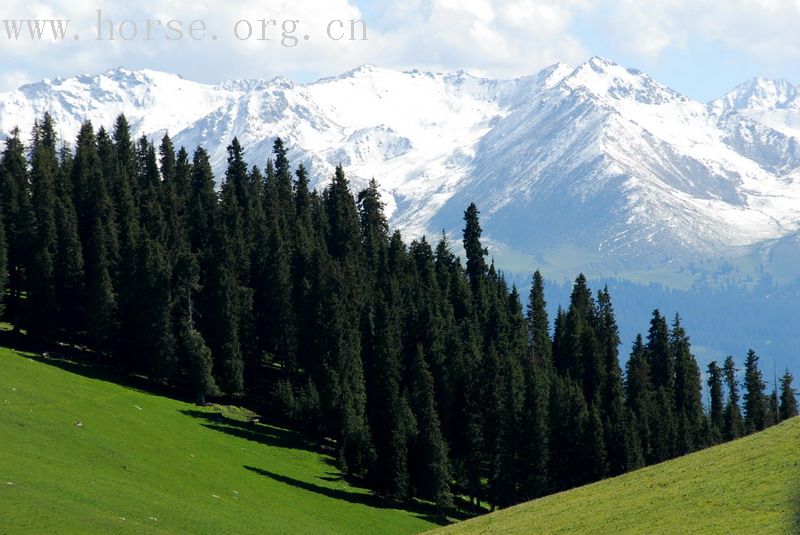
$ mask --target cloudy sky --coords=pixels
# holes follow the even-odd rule
[[[800,0],[631,0],[609,1],[569,0],[294,0],[245,0],[241,1],[167,0],[124,2],[89,0],[3,0],[0,9],[0,90],[7,90],[25,82],[80,73],[97,73],[116,66],[165,70],[207,83],[232,78],[269,78],[280,75],[298,81],[308,81],[369,63],[392,68],[466,71],[493,77],[511,77],[529,74],[557,61],[576,64],[596,54],[649,73],[656,79],[699,100],[710,100],[752,76],[783,78],[800,84]],[[41,43],[31,39],[25,26],[18,39],[8,39],[8,19],[70,18],[66,39],[56,42],[46,31]],[[362,19],[367,23],[367,41],[332,40],[325,32],[330,21]],[[296,47],[281,46],[281,30],[265,25],[267,40],[259,40],[262,20],[275,20],[279,28],[288,19],[301,21],[293,35],[299,39]],[[146,19],[180,22],[184,39],[167,40],[177,34],[151,23],[151,41],[145,41]],[[198,18],[209,28],[197,42],[186,35],[190,22]],[[119,25],[128,20],[136,22],[137,36],[128,40],[119,39]],[[238,39],[233,30],[239,20],[246,20],[254,32],[250,39]],[[103,40],[97,40],[99,8],[102,12]],[[246,36],[248,24],[238,23],[238,37]],[[108,24],[114,24],[117,39],[109,41]],[[331,32],[334,37],[342,34],[335,22]],[[131,37],[133,22],[122,29]]]

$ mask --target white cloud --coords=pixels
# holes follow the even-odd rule
[[[3,0],[3,18],[72,18],[70,33],[65,43],[8,41],[0,24],[0,89],[6,89],[24,80],[101,71],[112,66],[145,67],[173,71],[193,79],[216,81],[228,78],[285,76],[302,79],[333,74],[366,62],[392,67],[451,70],[460,68],[501,78],[529,74],[554,61],[576,63],[597,52],[586,48],[602,43],[605,53],[613,55],[615,50],[628,57],[648,63],[673,51],[711,43],[769,64],[800,62],[800,33],[796,29],[800,14],[799,0],[730,0],[726,2],[706,0],[616,0],[392,0],[371,3],[367,18],[354,0],[246,0],[234,3],[215,0],[156,0],[149,2],[78,0]],[[136,21],[142,36],[145,18],[204,20],[219,39],[202,41],[95,41],[97,9],[117,24],[126,19]],[[281,47],[279,31],[268,41],[238,41],[233,35],[233,27],[238,19],[248,19],[259,34],[259,19],[299,19],[301,23],[296,35],[301,41],[295,48]],[[332,41],[324,35],[328,21],[366,18],[369,28],[367,42]],[[70,39],[77,32],[80,41]]]
[[[602,17],[607,17],[616,43],[620,48],[643,58],[654,58],[664,53],[672,47],[680,49],[690,46],[691,41],[712,43],[730,50],[749,55],[762,62],[769,63],[800,60],[800,33],[797,29],[800,18],[800,0],[732,0],[724,1],[702,0],[650,0],[643,2],[636,0],[625,0],[618,2],[605,1],[599,9]]]

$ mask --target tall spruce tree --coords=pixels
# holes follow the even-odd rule
[[[5,142],[5,147],[0,160],[0,199],[7,243],[7,271],[8,275],[6,303],[6,314],[14,326],[14,331],[18,333],[25,319],[25,302],[23,294],[27,284],[33,224],[33,214],[31,205],[30,186],[24,145],[20,139],[19,130],[15,128]]]
[[[413,483],[421,496],[435,502],[440,517],[444,517],[445,510],[452,506],[452,495],[450,487],[450,472],[446,444],[441,433],[440,424],[434,403],[433,379],[424,356],[422,346],[417,346],[416,355],[411,367],[412,374],[410,392],[411,403],[417,422],[417,434],[415,438],[413,455],[415,466]]]
[[[764,429],[766,425],[768,399],[765,394],[765,384],[758,364],[759,358],[753,350],[749,350],[745,362],[744,391],[744,424],[745,432],[749,434]]]
[[[201,334],[195,327],[193,295],[198,291],[200,270],[196,258],[189,251],[185,251],[178,256],[173,274],[175,298],[172,303],[172,313],[175,323],[177,353],[181,366],[188,371],[188,376],[191,387],[194,392],[197,404],[205,404],[206,396],[220,394],[212,373],[213,360],[211,353]]]
[[[72,171],[73,194],[75,198],[78,217],[78,227],[84,251],[86,300],[86,323],[93,346],[102,353],[111,351],[117,328],[117,300],[111,275],[117,244],[113,207],[107,190],[97,146],[97,139],[90,121],[82,125],[77,141]]]
[[[5,310],[5,306],[4,302],[5,298],[5,291],[7,276],[7,245],[2,215],[0,213],[0,317],[3,317]]]
[[[541,363],[544,369],[549,369],[552,365],[552,341],[549,334],[549,322],[547,314],[545,297],[544,292],[544,280],[539,270],[534,272],[529,298],[527,316],[528,330],[530,338],[530,343],[533,359]]]
[[[627,448],[630,442],[628,425],[624,407],[624,393],[622,373],[619,363],[619,352],[620,338],[610,294],[606,286],[602,291],[598,292],[596,313],[598,348],[602,356],[604,379],[600,392],[599,414],[603,424],[604,441],[608,456],[608,466],[610,475],[617,475],[626,471],[630,454]]]
[[[49,114],[45,114],[42,122],[35,125],[31,152],[31,183],[34,226],[32,241],[29,292],[28,301],[33,312],[29,319],[29,332],[40,343],[54,340],[58,325],[58,312],[56,298],[56,259],[57,245],[56,210],[56,176],[58,172],[58,163],[56,151],[56,137],[53,119]]]
[[[676,450],[677,426],[675,410],[675,367],[669,339],[670,334],[665,317],[661,315],[660,311],[656,310],[652,314],[646,347],[651,379],[654,389],[654,409],[651,414],[651,433],[654,461],[658,462],[674,457]]]
[[[670,351],[675,363],[675,409],[677,424],[677,454],[683,454],[691,452],[703,446],[705,441],[704,432],[705,426],[703,408],[701,398],[701,382],[700,371],[691,349],[689,338],[681,324],[679,315],[676,314],[670,335]]]
[[[721,441],[724,428],[724,422],[725,412],[723,394],[723,370],[718,365],[716,361],[709,362],[707,370],[707,383],[709,390],[709,435],[708,440],[709,444],[716,444]]]
[[[724,435],[727,440],[732,440],[740,437],[744,432],[743,424],[739,402],[740,398],[737,377],[737,370],[732,356],[728,356],[724,362],[723,371],[724,377],[728,392],[727,401],[724,418],[725,426]]]
[[[654,398],[655,392],[651,381],[649,361],[647,357],[647,352],[641,335],[637,335],[630,356],[626,365],[625,383],[626,403],[631,419],[629,424],[636,439],[638,450],[632,453],[629,459],[629,468],[639,468],[644,461],[654,462],[656,458],[654,448],[652,433],[653,425]]]
[[[368,403],[372,434],[375,441],[376,461],[372,467],[370,477],[378,491],[394,500],[405,501],[411,496],[411,483],[409,475],[409,443],[415,431],[415,422],[407,400],[402,390],[403,371],[402,362],[402,341],[399,304],[399,288],[393,276],[385,282],[385,297],[378,300],[375,316],[375,330],[367,350],[372,352],[368,369],[371,387],[368,391]]]
[[[780,402],[779,413],[781,421],[798,416],[798,404],[792,384],[793,380],[793,377],[788,368],[780,380]]]
[[[65,333],[67,340],[72,340],[82,327],[82,312],[84,300],[84,266],[83,251],[78,230],[78,219],[73,201],[71,176],[72,172],[72,155],[65,145],[59,150],[59,167],[56,179],[56,196],[55,217],[57,233],[56,264],[55,289],[59,327]]]

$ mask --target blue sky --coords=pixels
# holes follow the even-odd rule
[[[68,38],[62,42],[35,42],[29,39],[9,40],[0,23],[0,91],[43,78],[100,72],[116,66],[165,70],[204,82],[216,82],[230,78],[268,78],[279,75],[302,82],[331,75],[367,62],[391,68],[442,70],[464,69],[479,75],[504,78],[530,74],[556,61],[575,65],[597,54],[629,67],[639,68],[659,81],[701,101],[711,100],[752,76],[783,78],[800,84],[800,3],[796,0],[730,0],[724,3],[705,0],[623,0],[619,1],[559,0],[241,0],[235,3],[206,0],[158,0],[131,2],[108,0],[99,5],[95,0],[3,0],[0,19],[63,18],[71,20]],[[297,47],[281,47],[279,33],[267,41],[237,39],[232,31],[238,20],[248,20],[258,30],[258,19],[300,19]],[[156,31],[154,41],[143,41],[144,19],[180,20],[186,27],[191,20],[201,19],[209,28],[203,41],[170,41]],[[125,41],[96,40],[98,5],[116,28],[126,19],[137,22],[138,38]],[[331,41],[325,30],[331,20],[365,19],[368,27],[368,41]]]

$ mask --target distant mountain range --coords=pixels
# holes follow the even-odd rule
[[[309,164],[318,184],[325,182],[340,162],[357,187],[375,176],[383,190],[392,222],[410,236],[437,234],[443,229],[458,235],[463,210],[470,201],[478,202],[487,236],[501,266],[510,271],[526,271],[538,264],[554,278],[583,270],[605,276],[644,278],[683,285],[703,279],[729,264],[725,282],[742,282],[765,270],[780,279],[792,278],[785,268],[800,256],[800,90],[786,81],[752,79],[710,104],[696,102],[638,72],[596,57],[577,67],[555,64],[534,75],[513,80],[488,80],[463,73],[399,72],[366,65],[338,76],[300,85],[284,79],[228,81],[217,85],[199,84],[169,73],[115,69],[102,74],[41,81],[0,95],[0,131],[8,132],[16,125],[27,131],[36,117],[49,110],[69,141],[85,118],[106,127],[123,111],[138,134],[157,137],[168,131],[178,145],[207,147],[219,177],[223,174],[227,146],[236,135],[245,146],[250,163],[264,165],[275,136],[283,136],[292,148],[292,158]]]

